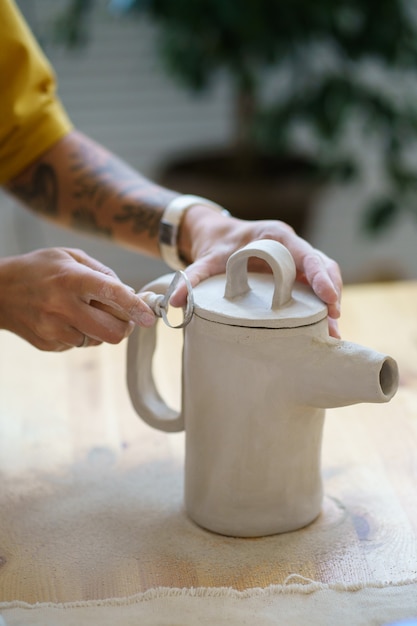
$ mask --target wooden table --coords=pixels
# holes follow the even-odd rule
[[[129,401],[125,383],[125,344],[52,354],[40,352],[5,331],[0,336],[0,601],[16,600],[60,602],[124,596],[162,585],[174,587],[227,586],[241,589],[283,582],[292,573],[323,582],[337,581],[347,585],[358,580],[415,580],[417,574],[417,282],[396,283],[345,287],[341,328],[344,338],[392,355],[399,362],[401,387],[393,400],[385,405],[357,405],[327,412],[323,448],[323,472],[326,494],[323,519],[316,522],[316,529],[345,524],[342,543],[325,542],[305,560],[297,562],[297,543],[307,536],[308,529],[275,539],[237,540],[201,532],[182,516],[167,511],[167,504],[157,493],[165,487],[181,510],[181,488],[170,479],[172,474],[182,475],[183,435],[168,435],[152,430],[140,423]],[[143,544],[134,526],[140,515],[136,508],[130,517],[127,505],[120,516],[120,526],[107,509],[107,494],[124,488],[123,476],[143,476],[139,471],[145,454],[154,459],[147,465],[155,485],[155,494],[148,497],[156,520],[170,519],[193,541],[201,540],[215,561],[206,562],[204,550],[198,558],[176,548],[166,533],[151,551],[152,529],[148,528]],[[179,333],[169,336],[174,356],[156,363],[161,390],[172,405],[178,404],[179,376],[171,374],[179,364]],[[96,545],[94,533],[90,535],[74,513],[80,488],[87,488],[83,507],[89,508],[106,540]],[[250,546],[251,558],[237,568],[221,560],[223,554],[233,554]],[[294,556],[279,559],[268,556],[270,546],[285,548],[285,542],[291,542]],[[53,532],[68,519],[68,543]],[[48,510],[53,519],[45,522]]]

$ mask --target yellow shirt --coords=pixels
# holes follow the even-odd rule
[[[56,84],[54,72],[29,29],[13,0],[0,0],[0,184],[4,183],[20,172],[71,129],[71,123],[62,105],[56,95]]]

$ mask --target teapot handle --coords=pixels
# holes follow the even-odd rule
[[[225,298],[232,299],[245,294],[250,290],[248,279],[248,259],[252,257],[259,258],[267,262],[271,269],[273,274],[275,287],[273,295],[271,309],[278,309],[290,301],[293,287],[296,276],[296,269],[294,261],[290,253],[287,248],[278,242],[266,239],[252,242],[248,244],[243,248],[237,251],[229,257],[226,267],[226,275]]]
[[[128,338],[127,355],[127,386],[131,401],[138,415],[150,426],[166,432],[178,432],[184,430],[184,421],[182,413],[176,412],[166,404],[157,390],[153,374],[152,362],[156,346],[156,324],[149,328],[137,326]],[[145,286],[142,290],[151,291],[157,294],[165,294],[171,283],[174,275],[168,274],[159,278]]]

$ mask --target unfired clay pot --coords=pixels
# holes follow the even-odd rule
[[[140,417],[153,427],[170,432],[186,429],[185,485],[185,506],[190,517],[198,524],[212,531],[231,536],[252,537],[292,531],[311,523],[319,514],[322,506],[321,447],[325,409],[364,402],[388,402],[398,388],[398,372],[396,362],[388,356],[352,343],[331,338],[328,333],[327,308],[308,287],[294,282],[296,273],[292,257],[285,247],[275,241],[265,240],[252,243],[233,254],[229,259],[225,275],[209,278],[194,289],[194,308],[192,317],[184,332],[181,412],[176,413],[165,404],[156,390],[151,367],[155,346],[155,329],[136,328],[128,343],[128,387],[131,399]],[[261,257],[271,266],[272,274],[248,274],[247,262],[250,257]],[[145,289],[164,294],[172,278],[171,274],[147,285]]]

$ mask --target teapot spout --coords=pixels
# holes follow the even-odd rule
[[[397,391],[399,380],[398,367],[396,361],[391,357],[351,342],[334,340],[327,341],[313,340],[315,345],[311,353],[310,363],[305,370],[305,387],[302,395],[306,394],[305,398],[309,405],[322,408],[334,408],[359,403],[384,403],[390,401]]]

